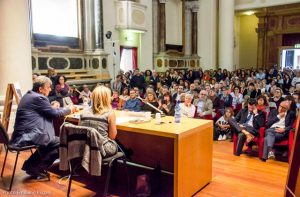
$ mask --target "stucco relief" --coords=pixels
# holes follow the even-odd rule
[[[135,24],[139,25],[143,25],[145,22],[145,13],[139,10],[133,10],[132,15],[132,19]]]

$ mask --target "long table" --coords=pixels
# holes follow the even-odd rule
[[[152,167],[156,167],[159,162],[162,169],[174,173],[173,194],[175,197],[180,196],[184,197],[193,195],[208,184],[212,178],[212,155],[213,133],[213,122],[209,120],[192,119],[188,118],[181,118],[181,123],[174,123],[174,117],[167,116],[160,119],[165,123],[157,125],[153,119],[149,122],[139,123],[122,122],[117,124],[117,129],[118,131],[117,138],[125,147],[133,150],[132,161],[136,163]],[[66,120],[74,123],[78,123],[78,115],[69,115]],[[124,112],[116,111],[115,110],[117,121],[124,116]]]

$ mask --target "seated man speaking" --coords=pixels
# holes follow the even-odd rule
[[[51,81],[48,77],[42,76],[38,76],[33,85],[33,89],[27,92],[22,98],[17,110],[14,131],[10,143],[15,146],[20,147],[31,145],[38,145],[39,147],[37,151],[29,157],[29,159],[24,162],[22,169],[28,174],[39,178],[43,178],[47,176],[46,170],[48,169],[59,156],[58,151],[60,142],[58,137],[55,136],[53,124],[53,119],[59,117],[70,114],[74,108],[72,105],[65,108],[58,108],[52,107],[47,97],[51,89]]]
[[[228,122],[231,127],[236,131],[238,135],[237,146],[235,151],[235,155],[238,156],[242,153],[242,151],[245,141],[250,142],[254,137],[255,136],[259,135],[259,131],[260,127],[264,126],[264,121],[265,123],[263,111],[261,111],[256,108],[257,103],[257,99],[250,98],[248,103],[248,107],[243,109],[238,113],[236,117],[229,120]]]

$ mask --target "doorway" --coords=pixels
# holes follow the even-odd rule
[[[120,61],[120,69],[124,71],[125,72],[132,70],[138,69],[137,58],[137,48],[135,47],[125,47],[121,46],[120,51],[121,56]]]

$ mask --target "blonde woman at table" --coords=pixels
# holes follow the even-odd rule
[[[118,148],[116,142],[114,141],[117,135],[116,121],[116,117],[111,105],[111,90],[104,86],[99,86],[93,90],[91,99],[92,103],[91,107],[88,111],[81,115],[80,121],[80,125],[85,126],[92,127],[96,129],[105,139],[103,146],[104,150],[106,154],[105,157],[111,156],[117,153]]]

